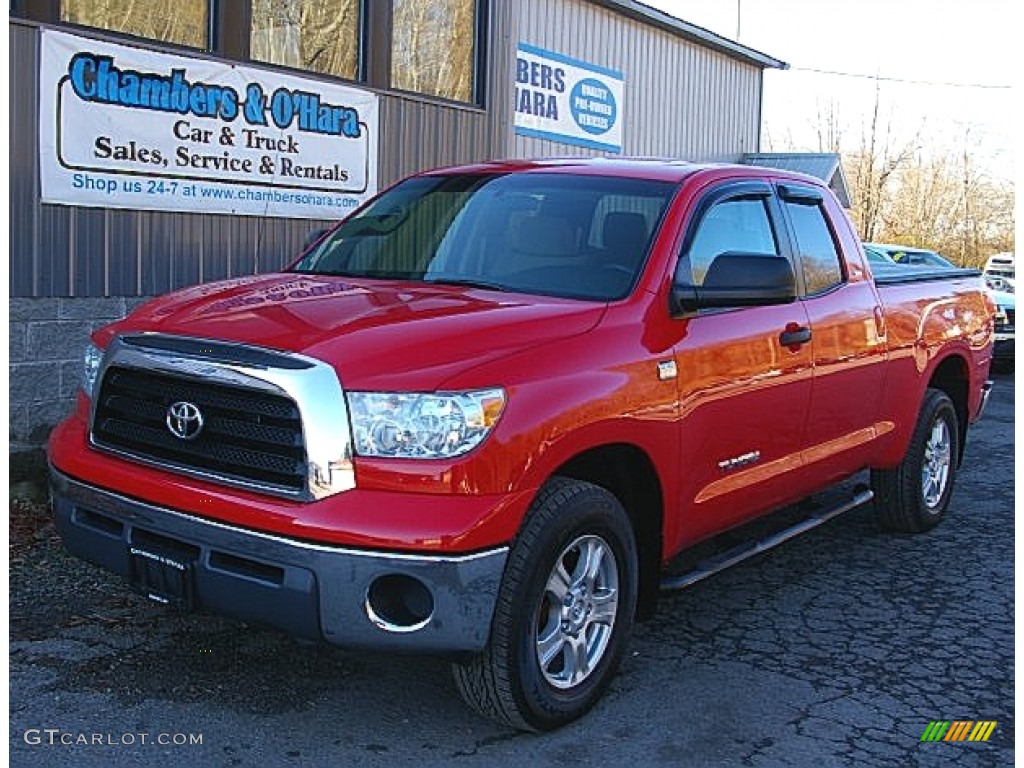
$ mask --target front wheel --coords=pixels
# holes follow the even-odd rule
[[[875,507],[881,526],[893,531],[915,533],[931,529],[943,519],[951,496],[957,468],[960,436],[957,413],[951,399],[941,390],[927,389],[907,453],[899,467],[889,470],[873,470],[871,474],[872,487],[875,493]]]
[[[541,489],[512,548],[499,593],[488,646],[484,652],[467,663],[452,666],[456,683],[465,700],[482,715],[519,729],[534,731],[549,730],[574,720],[590,709],[604,691],[620,662],[633,625],[637,596],[637,554],[631,522],[616,497],[596,485],[566,478],[555,478]]]

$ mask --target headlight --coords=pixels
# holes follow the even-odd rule
[[[356,454],[364,456],[431,459],[456,457],[470,451],[483,440],[497,421],[505,404],[504,390],[496,389],[449,393],[387,393],[351,392],[347,394],[354,434],[354,449]]]
[[[81,385],[86,395],[92,397],[94,387],[98,374],[101,361],[104,353],[94,344],[90,341],[86,347],[84,352]]]

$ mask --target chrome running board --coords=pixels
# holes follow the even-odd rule
[[[858,490],[852,499],[835,507],[814,514],[801,521],[765,538],[742,544],[699,562],[693,570],[682,574],[664,578],[660,584],[661,591],[675,591],[684,589],[712,575],[742,562],[751,557],[769,550],[786,541],[821,525],[831,519],[871,501],[875,495],[867,488]]]

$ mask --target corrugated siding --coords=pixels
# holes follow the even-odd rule
[[[39,199],[38,174],[38,122],[37,77],[27,72],[38,72],[38,47],[35,41],[35,31],[11,23],[9,35],[10,106],[9,117],[9,211],[10,255],[9,264],[12,295],[34,295],[14,291],[16,286],[23,289],[37,284],[36,273],[48,267],[44,262],[43,237],[39,230],[38,205],[33,203]],[[16,258],[19,253],[25,253],[28,258]]]
[[[594,64],[621,71],[625,79],[623,154],[701,160],[736,161],[744,153],[758,151],[762,69],[583,0],[521,0],[518,42],[524,42]],[[597,150],[532,137],[514,136],[514,152],[517,157],[529,157],[603,154]]]
[[[13,297],[81,297],[154,295],[196,283],[277,269],[292,258],[309,232],[330,223],[325,221],[104,209],[40,204],[39,200],[38,91],[39,28],[32,23],[10,20],[11,103],[17,106],[10,116],[10,290]],[[380,186],[422,169],[507,155],[511,134],[511,92],[512,30],[517,21],[515,4],[499,0],[491,4],[487,84],[488,111],[393,95],[381,95]]]

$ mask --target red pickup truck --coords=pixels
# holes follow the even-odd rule
[[[593,159],[491,163],[424,173],[397,184],[321,237],[283,272],[192,287],[153,301],[92,336],[76,412],[55,430],[49,445],[56,516],[68,549],[121,575],[157,602],[208,608],[338,646],[438,653],[452,657],[458,688],[477,711],[523,730],[551,729],[581,715],[599,698],[623,655],[634,621],[650,613],[670,560],[713,537],[870,469],[870,487],[748,550],[757,551],[872,496],[882,525],[901,531],[929,530],[945,515],[969,425],[985,406],[994,314],[976,272],[910,273],[873,279],[854,230],[828,189],[816,180],[775,170],[668,162]],[[729,553],[672,582],[682,586],[744,555]]]

